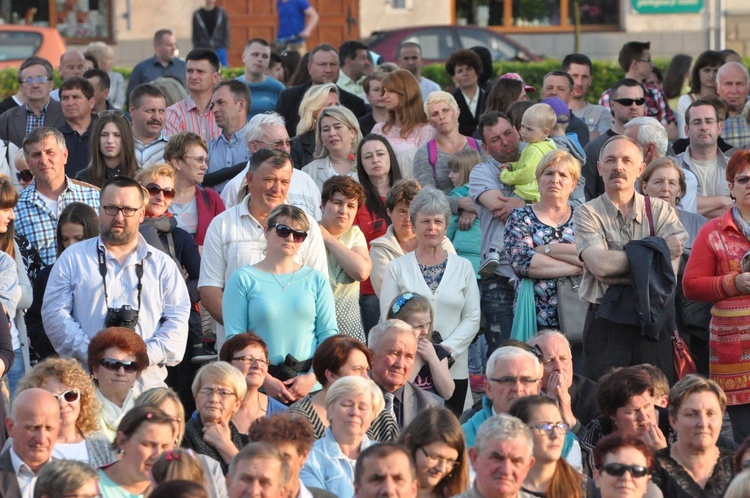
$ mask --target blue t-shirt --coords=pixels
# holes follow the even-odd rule
[[[296,42],[301,40],[296,36],[305,29],[305,16],[304,11],[310,7],[308,0],[277,0],[277,10],[279,18],[279,26],[277,38],[282,39],[292,37],[296,37],[289,41]]]
[[[236,78],[247,85],[251,92],[251,110],[248,116],[248,121],[255,115],[275,110],[274,109],[279,95],[285,87],[280,81],[268,76],[264,82],[255,84],[248,83],[245,79],[243,74]]]

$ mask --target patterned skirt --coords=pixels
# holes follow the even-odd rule
[[[728,299],[716,303],[711,312],[712,316],[710,324],[710,378],[718,383],[727,395],[728,405],[738,405],[750,403],[750,308],[745,307],[748,303],[744,299],[740,300]]]

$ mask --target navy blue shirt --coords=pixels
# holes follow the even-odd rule
[[[70,178],[74,178],[78,172],[84,169],[89,165],[90,159],[90,138],[97,116],[92,114],[91,121],[88,128],[82,135],[73,129],[67,122],[58,128],[65,138],[66,145],[68,152],[67,162],[65,166],[65,173]]]
[[[129,98],[131,91],[139,84],[151,82],[160,77],[165,76],[172,76],[176,78],[181,82],[183,86],[186,86],[186,63],[183,59],[173,58],[167,66],[162,65],[155,56],[138,63],[133,69],[127,87],[127,98]]]

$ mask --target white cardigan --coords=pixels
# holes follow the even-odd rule
[[[398,294],[405,292],[415,292],[429,299],[434,311],[433,328],[439,331],[443,339],[442,344],[451,350],[455,362],[450,371],[453,379],[467,379],[469,374],[468,369],[468,348],[478,331],[480,324],[480,297],[476,277],[471,263],[465,258],[449,253],[445,272],[439,285],[434,294],[427,285],[416,261],[416,250],[390,261],[386,269],[380,294],[381,321],[386,319],[389,305]]]

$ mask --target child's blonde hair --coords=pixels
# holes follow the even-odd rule
[[[177,480],[187,480],[201,484],[205,483],[205,475],[201,464],[194,450],[177,448],[163,453],[155,462],[151,470],[151,475],[153,482],[157,485],[165,482]]]
[[[15,168],[20,171],[22,167],[26,167],[28,165],[23,149],[19,148],[14,155],[13,159]]]
[[[545,128],[551,131],[557,123],[557,113],[547,104],[538,103],[532,106],[523,113],[523,118],[528,120],[544,129]]]
[[[470,148],[471,149],[464,149],[452,155],[449,161],[448,165],[451,171],[457,171],[461,173],[461,179],[458,185],[463,185],[469,182],[470,171],[478,164],[482,162],[482,157],[478,151]]]
[[[429,312],[430,316],[430,332],[428,339],[432,339],[432,333],[434,329],[434,311],[429,300],[425,297],[416,293],[406,292],[398,295],[391,303],[388,310],[387,319],[399,319],[408,323],[407,317],[413,313]]]

